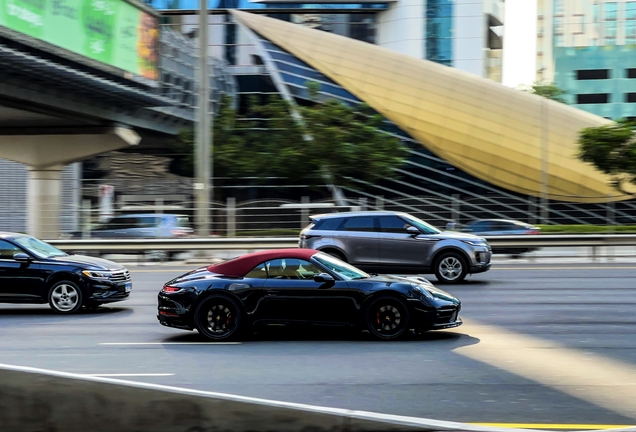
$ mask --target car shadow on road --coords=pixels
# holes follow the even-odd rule
[[[320,329],[316,328],[304,329],[272,328],[270,329],[262,329],[245,335],[236,341],[243,343],[282,342],[336,342],[394,344],[431,344],[442,343],[453,348],[475,344],[479,343],[479,339],[457,331],[432,331],[419,334],[409,334],[396,341],[380,341],[375,339],[367,332],[358,332],[340,329]],[[163,339],[167,343],[195,343],[210,342],[195,332],[173,336]]]
[[[17,307],[8,307],[5,305],[0,308],[0,319],[5,316],[22,316],[45,317],[73,318],[80,317],[103,316],[120,315],[124,314],[127,315],[133,312],[131,308],[117,307],[102,307],[95,309],[89,309],[83,308],[73,314],[67,315],[54,312],[51,308],[46,305],[33,305]]]

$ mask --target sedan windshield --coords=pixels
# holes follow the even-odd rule
[[[347,263],[329,255],[321,252],[316,254],[313,258],[325,267],[345,280],[352,280],[368,278],[370,275]]]
[[[411,215],[401,215],[406,221],[420,230],[424,234],[439,234],[441,231],[429,224],[423,221],[422,220]]]
[[[45,258],[58,257],[67,255],[66,253],[42,241],[35,238],[31,237],[24,236],[15,238],[14,241],[27,250],[33,254],[40,257]]]

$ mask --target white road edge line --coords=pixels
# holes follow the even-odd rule
[[[98,343],[98,345],[109,346],[126,346],[149,345],[237,345],[242,343],[240,342],[124,342],[121,343],[113,342],[111,343]]]
[[[131,373],[129,374],[121,373],[119,374],[79,374],[88,377],[158,377],[173,376],[176,374],[172,373]]]
[[[4,364],[0,363],[0,369],[21,372],[34,373],[70,379],[77,379],[112,384],[122,385],[137,388],[170,392],[178,394],[222,399],[239,402],[255,404],[268,407],[288,408],[315,413],[323,413],[329,415],[345,416],[354,419],[387,421],[400,425],[416,426],[429,430],[475,432],[531,432],[533,429],[518,429],[487,427],[462,423],[396,415],[321,406],[279,401],[207,391],[198,390],[111,378],[99,377],[88,377],[80,374],[22,366]]]

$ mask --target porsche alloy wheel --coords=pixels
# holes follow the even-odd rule
[[[231,299],[227,297],[218,295],[213,295],[204,301],[197,309],[195,316],[195,325],[199,333],[208,339],[216,341],[228,340],[237,335],[240,328],[242,316],[240,309],[236,303]]]
[[[366,316],[367,328],[372,336],[378,339],[387,340],[397,339],[405,333],[409,328],[410,316],[407,306],[399,299],[392,297],[380,297],[372,302],[367,309]]]

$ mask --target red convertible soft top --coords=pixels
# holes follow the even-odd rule
[[[275,259],[290,258],[308,260],[319,251],[318,250],[297,248],[293,249],[282,249],[262,251],[248,254],[217,264],[207,267],[208,271],[226,276],[240,277],[244,276],[258,265],[266,261]]]

